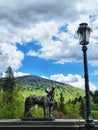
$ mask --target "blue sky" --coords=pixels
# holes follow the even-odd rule
[[[90,36],[90,42],[88,46],[88,52],[87,50],[88,58],[88,65],[89,79],[90,89],[93,91],[98,89],[98,31],[98,7],[97,9],[98,1],[96,0],[94,2],[91,0],[68,0],[70,1],[64,0],[51,0],[53,1],[47,0],[29,0],[29,2],[26,0],[15,0],[17,1],[9,0],[1,0],[0,3],[0,61],[0,70],[3,74],[5,72],[8,66],[11,66],[14,72],[15,72],[15,76],[20,76],[28,74],[35,75],[62,82],[84,89],[84,82],[83,59],[83,54],[81,45],[79,45],[79,41],[77,36],[75,32],[76,32],[80,23],[85,22],[91,27],[93,31]]]

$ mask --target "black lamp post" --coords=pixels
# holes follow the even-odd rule
[[[87,44],[89,44],[89,41],[91,29],[90,26],[89,28],[87,23],[82,23],[80,24],[79,25],[77,32],[79,38],[79,42],[81,46],[82,45],[83,56],[84,68],[84,73],[85,83],[85,87],[86,101],[86,114],[85,125],[87,130],[93,130],[94,126],[94,123],[93,118],[91,112],[90,102],[90,98],[89,83],[88,71],[87,58]]]

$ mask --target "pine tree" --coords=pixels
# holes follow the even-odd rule
[[[13,89],[14,88],[16,83],[15,84],[15,80],[13,72],[11,67],[9,66],[6,71],[5,80],[3,86],[3,91],[7,92],[12,93]]]
[[[60,103],[59,107],[60,111],[64,113],[65,115],[66,111],[65,113],[65,107],[63,94],[61,91],[60,98]]]
[[[85,111],[86,113],[85,101],[82,97],[80,103],[81,103],[80,106],[80,114],[84,120],[85,118]]]
[[[3,90],[4,94],[3,99],[5,103],[9,103],[8,104],[13,102],[13,91],[16,84],[15,81],[14,75],[11,67],[9,66],[6,71],[5,74],[6,72],[5,77],[5,79],[3,85]]]
[[[14,109],[13,102],[14,102],[13,95],[14,89],[16,84],[15,81],[14,75],[11,67],[8,67],[5,73],[6,73],[5,76],[4,82],[3,85],[3,106],[5,106],[4,117],[7,118],[13,118],[14,114],[13,115],[14,112],[13,107]]]

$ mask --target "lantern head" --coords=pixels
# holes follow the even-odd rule
[[[87,23],[83,23],[79,24],[79,26],[77,32],[77,33],[79,37],[79,42],[81,45],[85,45],[89,44],[89,41],[91,29],[90,26],[89,28]]]

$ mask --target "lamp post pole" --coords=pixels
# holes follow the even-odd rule
[[[93,130],[94,126],[94,123],[93,118],[91,113],[90,100],[90,96],[89,83],[88,70],[87,55],[87,44],[89,44],[89,40],[88,42],[89,38],[91,29],[88,27],[86,23],[84,23],[80,24],[80,27],[79,27],[77,32],[80,39],[78,40],[80,40],[80,44],[82,45],[83,56],[84,70],[85,85],[85,89],[86,101],[86,113],[85,126],[87,130]]]
[[[93,118],[91,112],[90,101],[90,97],[89,84],[88,70],[87,59],[87,46],[85,45],[82,46],[83,55],[84,69],[84,73],[85,83],[85,87],[86,101],[86,120],[85,125],[87,129],[88,130],[93,130],[94,125]]]

